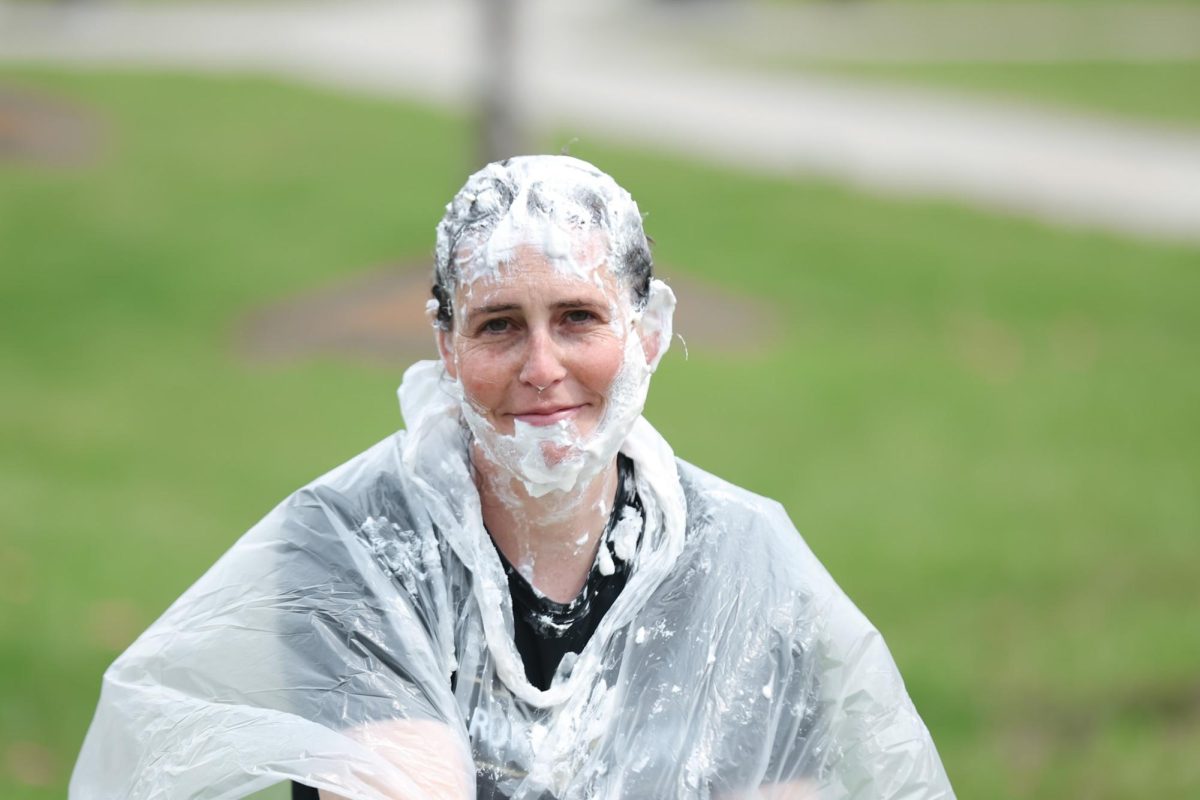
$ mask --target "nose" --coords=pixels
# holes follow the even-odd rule
[[[547,331],[532,330],[528,337],[525,358],[519,377],[522,382],[540,391],[560,381],[566,374],[566,370],[562,362],[561,355],[557,344]]]

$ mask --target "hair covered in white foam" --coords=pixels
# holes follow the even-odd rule
[[[449,206],[438,228],[435,298],[430,305],[444,358],[454,360],[453,381],[445,388],[460,402],[461,414],[480,456],[522,482],[531,497],[540,497],[552,491],[569,492],[583,485],[609,466],[644,407],[650,377],[670,343],[675,297],[667,285],[651,278],[651,259],[638,208],[630,196],[607,175],[584,161],[564,156],[530,156],[493,163],[471,176]],[[487,419],[488,411],[463,388],[455,341],[466,335],[454,316],[471,305],[473,295],[519,277],[531,250],[565,275],[603,287],[611,305],[611,327],[623,347],[620,367],[605,394],[602,416],[591,433],[580,430],[571,419],[537,427],[516,419],[513,434],[500,433]]]
[[[631,196],[608,175],[587,162],[568,156],[541,155],[516,157],[489,164],[471,176],[449,204],[437,228],[436,261],[433,289],[436,325],[445,330],[453,328],[455,292],[460,282],[494,269],[514,243],[511,232],[527,232],[534,227],[559,236],[545,236],[540,244],[547,250],[566,248],[589,232],[601,235],[607,247],[605,262],[631,291],[635,308],[643,307],[651,290],[652,260],[640,213]]]

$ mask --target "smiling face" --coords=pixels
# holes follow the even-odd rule
[[[591,257],[594,267],[566,270],[534,245],[516,247],[511,258],[490,275],[483,275],[457,289],[454,330],[438,337],[447,373],[459,381],[466,401],[492,431],[506,437],[516,436],[518,424],[572,434],[569,438],[585,440],[596,431],[609,407],[609,392],[623,364],[630,327],[631,304],[614,273]],[[568,453],[546,453],[549,461],[567,457]]]
[[[651,256],[636,203],[611,178],[588,164],[568,157],[530,156],[490,164],[471,176],[449,205],[438,229],[433,299],[427,307],[436,328],[440,353],[450,384],[445,388],[458,400],[462,419],[469,430],[472,463],[481,479],[519,479],[530,497],[576,490],[615,465],[616,454],[642,414],[651,374],[670,341],[674,296],[666,285],[651,279]]]

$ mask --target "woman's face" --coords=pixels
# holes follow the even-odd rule
[[[572,428],[578,438],[585,439],[595,431],[606,411],[609,390],[622,365],[630,328],[630,303],[613,272],[603,263],[584,269],[564,269],[543,254],[535,245],[517,247],[511,260],[499,266],[494,274],[482,276],[458,288],[453,331],[438,338],[448,375],[459,380],[467,401],[492,429],[503,436],[513,436],[517,420],[534,427],[556,426]]]

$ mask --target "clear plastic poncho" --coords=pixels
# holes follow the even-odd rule
[[[676,460],[668,444],[640,417],[620,449],[633,460],[645,521],[627,584],[578,658],[565,657],[547,692],[528,683],[513,638],[512,610],[506,578],[483,524],[457,403],[442,389],[441,364],[423,361],[409,370],[399,393],[408,427],[290,496],[244,536],[111,666],[70,786],[71,798],[236,798],[289,779],[357,800],[440,798],[949,798],[953,796],[928,732],[916,713],[881,637],[840,591],[794,529],[782,507]]]

